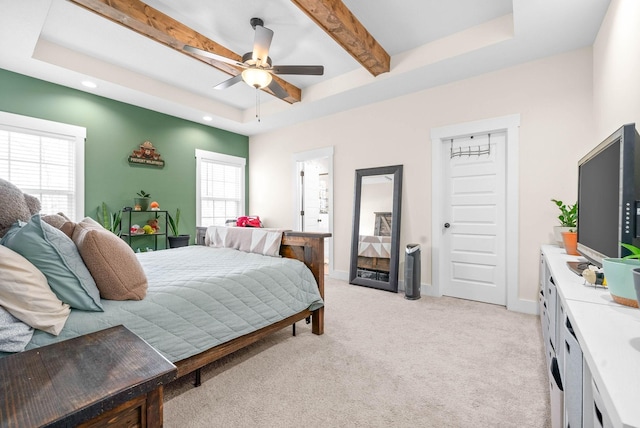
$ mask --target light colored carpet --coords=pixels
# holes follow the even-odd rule
[[[538,317],[507,311],[504,307],[445,297],[435,298],[425,296],[415,301],[406,300],[403,295],[366,288],[327,278],[326,285],[325,335],[316,337],[304,322],[298,322],[298,335],[293,338],[289,327],[204,369],[202,386],[194,389],[191,376],[178,380],[165,389],[164,426],[168,428],[207,427],[509,427],[549,427],[548,387]]]

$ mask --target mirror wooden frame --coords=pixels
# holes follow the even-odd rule
[[[359,285],[394,292],[398,292],[398,279],[400,236],[402,187],[403,165],[395,165],[393,166],[380,167],[355,170],[355,177],[354,204],[352,230],[352,238],[350,268],[349,279],[350,284]],[[375,176],[378,175],[393,175],[393,192],[391,234],[391,247],[389,273],[389,282],[373,279],[357,277],[358,248],[359,244],[360,213],[362,190],[362,179],[366,176]]]

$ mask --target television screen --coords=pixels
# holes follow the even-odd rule
[[[619,221],[621,216],[620,197],[620,181],[621,167],[620,142],[619,138],[597,155],[581,165],[579,172],[579,187],[578,224],[579,242],[607,257],[617,257],[620,239],[619,234],[620,230]]]
[[[603,258],[611,257],[615,258],[627,255],[629,251],[621,247],[620,243],[639,245],[637,219],[640,215],[636,213],[640,193],[640,137],[635,128],[635,124],[626,124],[606,139],[579,161],[578,208],[577,230],[578,234],[578,251],[591,263],[601,267]]]

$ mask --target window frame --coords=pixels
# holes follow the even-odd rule
[[[85,209],[84,205],[85,183],[85,158],[86,128],[74,125],[22,115],[0,111],[0,129],[12,132],[18,132],[32,135],[49,136],[67,139],[74,141],[74,167],[75,181],[74,179],[75,192],[74,196],[75,202],[75,213],[65,213],[77,221],[83,218]]]
[[[239,215],[245,215],[246,205],[246,158],[230,155],[205,150],[195,149],[196,165],[196,227],[202,227],[201,196],[201,164],[202,160],[222,165],[236,166],[240,168],[240,186],[241,192],[240,207],[241,207]]]

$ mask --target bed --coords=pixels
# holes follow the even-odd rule
[[[280,257],[272,257],[225,248],[215,248],[204,245],[206,229],[198,228],[197,245],[136,255],[147,276],[148,286],[146,297],[139,301],[127,300],[123,301],[101,300],[104,312],[92,312],[73,309],[58,336],[36,330],[26,349],[34,348],[121,324],[144,339],[177,367],[179,377],[195,371],[199,384],[199,368],[296,322],[305,319],[311,320],[313,334],[322,335],[324,330],[324,283],[323,268],[324,238],[330,234],[284,232],[279,250]]]
[[[391,236],[369,235],[360,235],[358,243],[358,258],[357,265],[359,277],[382,280],[388,280],[390,266],[391,240]]]

